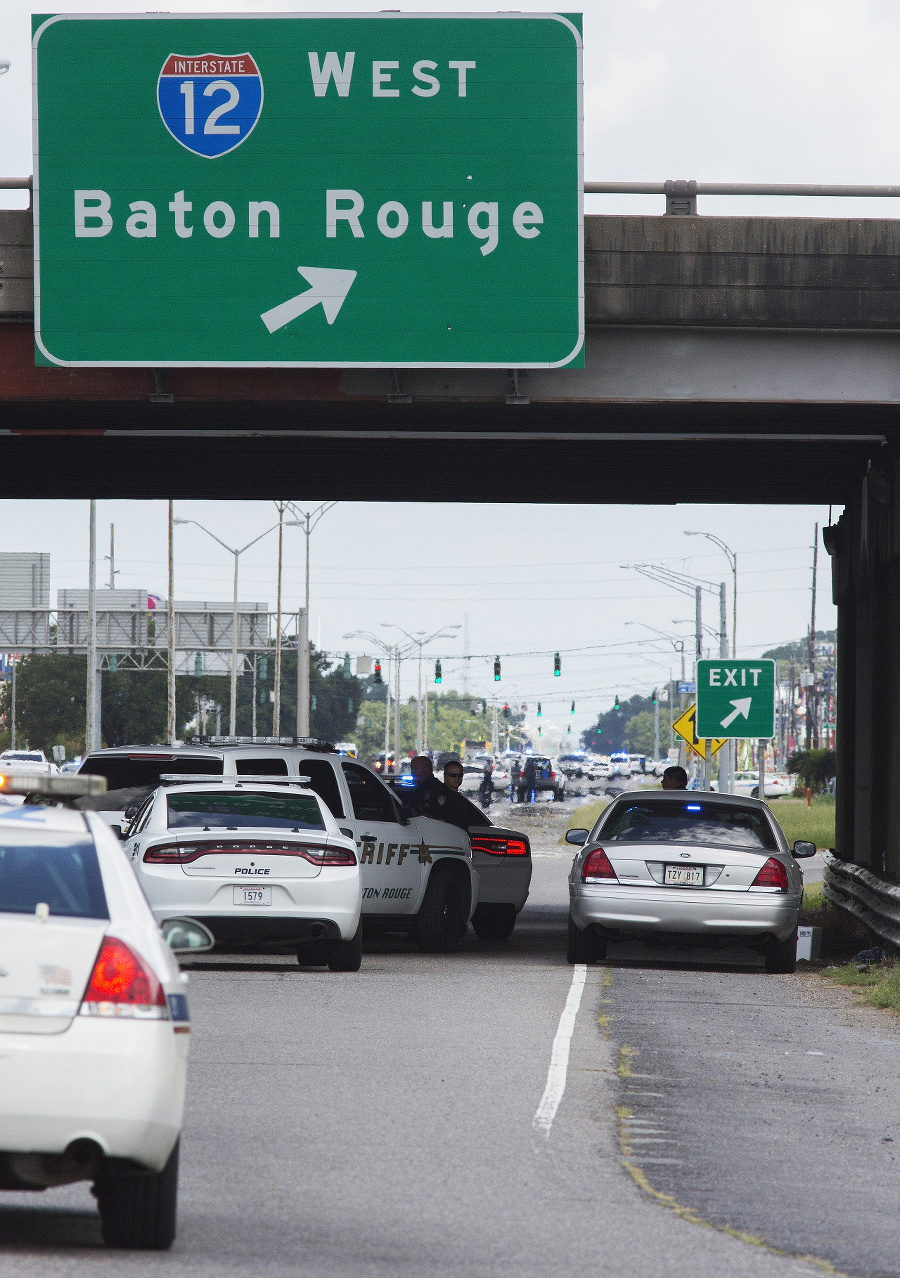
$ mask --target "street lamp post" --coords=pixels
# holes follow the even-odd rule
[[[414,645],[418,647],[418,684],[416,750],[418,754],[426,750],[427,726],[427,701],[425,711],[425,728],[423,733],[422,680],[422,667],[423,647],[438,638],[451,639],[457,637],[445,632],[460,629],[460,624],[454,624],[443,627],[426,637],[424,631],[419,631],[412,635],[396,623],[381,623],[382,627],[398,629]]]
[[[239,556],[279,526],[274,525],[240,548],[230,547],[215,534],[196,520],[173,518],[173,524],[194,524],[234,556],[233,597],[232,651],[230,698],[230,722],[229,735],[236,736],[237,690],[238,622],[238,586]]]
[[[722,540],[713,534],[700,530],[685,530],[685,535],[700,535],[709,540],[724,552],[732,571],[733,583],[732,635],[731,654],[734,659],[737,655],[737,586],[738,582],[737,569],[737,554]],[[733,779],[736,766],[736,759],[735,755],[737,743],[731,740],[725,748],[726,753],[725,757],[727,776],[722,778],[720,769],[720,788],[733,793]],[[728,651],[724,620],[726,606],[723,587],[720,594],[720,614],[721,618],[720,641],[720,658],[727,658]]]
[[[394,753],[395,767],[399,761],[399,745],[400,665],[402,658],[410,654],[418,641],[414,640],[408,645],[403,646],[399,643],[392,645],[387,644],[384,639],[369,631],[355,631],[343,635],[344,639],[363,638],[375,646],[389,660],[394,662]],[[387,752],[389,732],[391,691],[390,686],[391,674],[387,671],[387,680],[385,746],[385,767],[387,760]]]
[[[300,738],[310,734],[310,690],[309,635],[310,559],[310,535],[323,516],[336,505],[336,500],[321,504],[311,511],[302,511],[293,503],[288,504],[291,511],[297,518],[288,522],[288,527],[301,527],[305,536],[305,600],[303,612],[298,618],[298,633],[297,724],[296,733]]]
[[[638,625],[649,630],[670,643],[676,652],[680,654],[681,662],[681,681],[683,686],[685,679],[685,645],[682,639],[642,622],[626,621],[626,625]],[[684,756],[686,749],[680,742],[679,747],[679,765],[684,766],[685,761]],[[658,703],[655,709],[655,731],[658,740]],[[670,737],[672,734],[672,707],[670,699],[669,713],[670,717]],[[680,692],[680,710],[684,710],[684,693]],[[670,698],[671,696],[671,677],[670,679]]]

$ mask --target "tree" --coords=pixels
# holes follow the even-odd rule
[[[482,699],[450,691],[442,694],[428,692],[428,749],[435,751],[458,751],[463,739],[490,741],[492,719],[491,710],[482,711]],[[361,715],[367,721],[350,735],[358,746],[360,758],[371,759],[383,751],[385,732],[385,701],[365,700],[361,707]],[[400,705],[400,752],[406,754],[414,748],[417,719],[416,698],[410,698]],[[391,702],[391,721],[388,738],[389,751],[393,749],[393,723],[394,709]],[[472,704],[477,704],[477,710],[473,713]]]
[[[652,709],[640,711],[626,722],[624,735],[627,748],[630,752],[652,757],[654,744],[654,716]],[[670,715],[668,707],[660,706],[659,721],[660,753],[667,749],[670,729]]]
[[[795,753],[788,758],[787,768],[790,773],[799,777],[804,785],[815,791],[827,789],[827,782],[836,775],[836,752],[828,749],[814,749]]]
[[[630,745],[627,726],[630,720],[643,713],[649,711],[651,715],[650,746],[644,753],[652,753],[652,715],[653,707],[652,698],[635,695],[619,704],[620,705],[600,714],[596,726],[583,732],[581,738],[584,749],[606,754],[629,749],[638,752],[637,748]]]

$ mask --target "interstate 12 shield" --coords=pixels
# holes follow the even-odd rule
[[[174,139],[192,153],[205,158],[215,158],[234,150],[250,135],[260,116],[263,99],[262,79],[256,63],[249,53],[235,55],[168,55],[160,73],[157,88],[158,107],[164,124]]]

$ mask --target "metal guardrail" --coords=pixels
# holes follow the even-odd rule
[[[892,185],[732,183],[669,179],[661,182],[585,181],[583,189],[586,194],[660,195],[666,196],[666,215],[692,215],[697,213],[696,201],[698,196],[739,196],[889,198],[900,198],[900,186]],[[0,190],[21,189],[33,190],[33,176],[25,177],[0,177]]]
[[[900,947],[900,886],[886,882],[867,869],[838,859],[830,850],[824,853],[825,867],[824,895],[829,901],[857,917],[880,937]]]

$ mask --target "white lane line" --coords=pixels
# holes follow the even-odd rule
[[[566,1086],[570,1045],[586,979],[587,964],[575,964],[572,981],[567,999],[553,1043],[545,1090],[533,1120],[533,1129],[548,1137]]]

